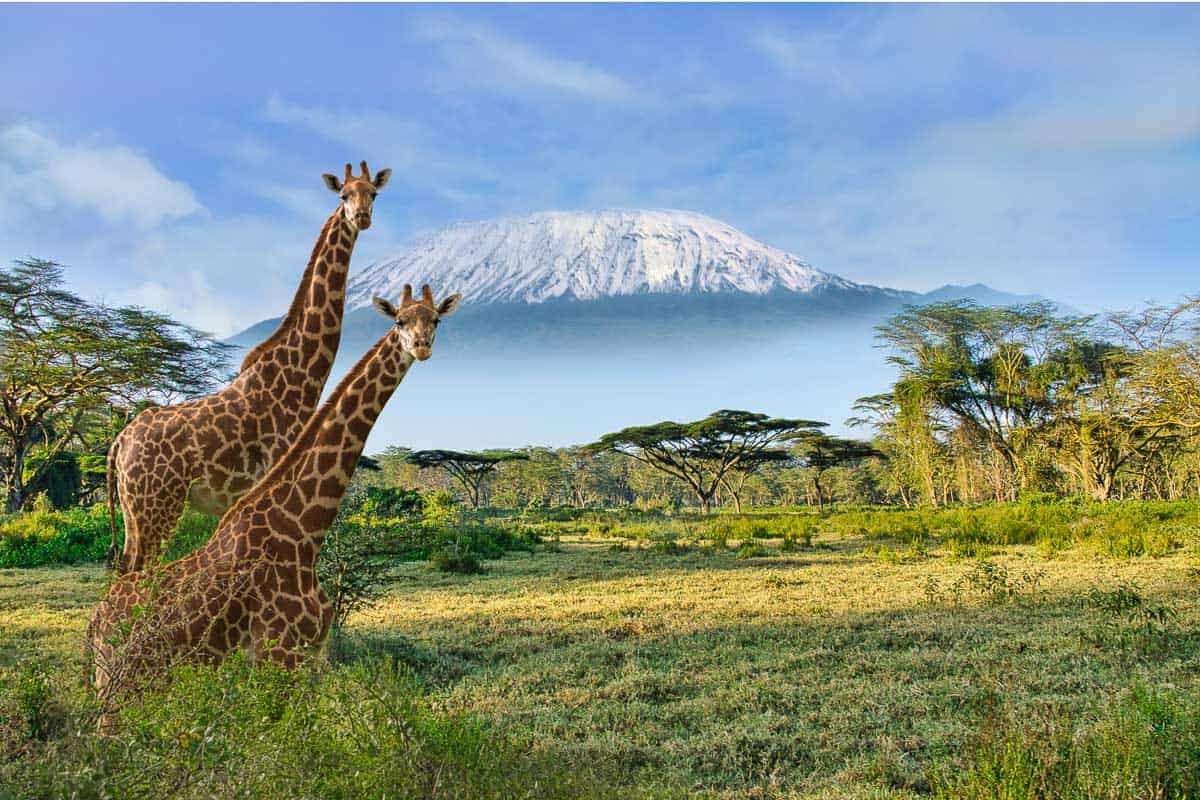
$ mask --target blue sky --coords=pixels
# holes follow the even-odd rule
[[[333,200],[318,177],[353,159],[394,168],[393,181],[376,205],[376,226],[359,239],[356,269],[396,248],[413,234],[458,221],[552,209],[671,207],[700,211],[850,279],[917,290],[978,281],[1015,292],[1039,292],[1083,309],[1128,307],[1150,298],[1169,301],[1200,288],[1200,6],[379,6],[42,6],[0,6],[0,182],[0,259],[38,255],[66,263],[73,286],[93,298],[151,306],[223,335],[283,310]]]

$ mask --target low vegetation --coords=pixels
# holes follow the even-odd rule
[[[825,516],[780,511],[731,516],[556,509],[515,513],[467,513],[443,497],[416,505],[376,494],[345,519],[404,519],[413,538],[435,526],[484,570],[441,570],[388,556],[386,576],[349,612],[336,642],[295,680],[236,661],[220,670],[184,668],[170,685],[124,713],[120,736],[108,743],[80,735],[94,720],[88,693],[79,685],[81,632],[105,578],[97,565],[0,571],[0,680],[4,684],[1,784],[16,796],[181,796],[710,797],[1194,797],[1199,772],[1200,614],[1195,508],[1183,503],[1092,504],[1037,501],[971,510],[913,511],[848,510]],[[1127,526],[1123,539],[1165,528],[1176,543],[1162,548],[1107,548],[1104,525]],[[532,542],[528,551],[463,549],[485,538]],[[1055,525],[1072,534],[1063,547],[1042,546]]]

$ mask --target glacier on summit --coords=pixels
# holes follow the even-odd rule
[[[860,285],[815,268],[788,253],[759,242],[724,223],[694,212],[670,210],[612,210],[597,212],[546,212],[529,216],[458,224],[418,238],[395,257],[375,262],[352,280],[347,290],[350,309],[368,307],[372,296],[398,297],[403,284],[430,284],[438,295],[457,290],[474,303],[509,302],[539,303],[553,299],[591,300],[606,297],[663,293],[687,294],[732,292],[763,295],[779,289],[804,294],[820,288],[860,289]]]

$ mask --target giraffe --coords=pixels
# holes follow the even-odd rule
[[[292,669],[308,648],[322,643],[331,621],[331,607],[315,572],[317,558],[375,420],[414,362],[430,358],[436,325],[457,309],[462,295],[454,294],[436,305],[429,285],[422,287],[422,300],[413,301],[411,286],[405,285],[400,307],[376,297],[373,305],[395,324],[348,372],[281,459],[224,515],[211,539],[191,555],[155,571],[129,572],[116,579],[95,611],[88,628],[88,641],[93,653],[93,683],[103,699],[125,690],[118,685],[150,681],[171,663],[183,660],[217,662],[236,649],[247,649],[256,661],[267,659]]]
[[[247,354],[231,384],[207,397],[171,406],[151,408],[141,412],[113,441],[107,460],[108,501],[112,539],[107,561],[120,572],[141,570],[154,563],[182,513],[186,499],[204,513],[222,514],[280,458],[315,410],[333,365],[340,340],[349,262],[359,231],[370,228],[374,197],[387,183],[392,170],[381,170],[373,179],[364,160],[358,177],[347,163],[343,181],[328,173],[322,176],[327,187],[339,195],[340,203],[323,225],[292,303],[276,331]],[[113,482],[116,478],[125,522],[125,546],[118,561]]]

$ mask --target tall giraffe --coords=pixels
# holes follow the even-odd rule
[[[381,170],[372,180],[365,160],[357,177],[347,163],[343,182],[328,173],[322,176],[327,187],[338,194],[341,201],[322,228],[297,291],[277,331],[247,354],[236,377],[227,387],[207,397],[173,406],[143,410],[116,438],[108,453],[108,500],[112,531],[109,565],[115,565],[118,533],[115,519],[113,481],[116,477],[125,524],[125,545],[117,565],[118,572],[141,570],[152,564],[180,518],[186,499],[205,513],[222,514],[282,456],[317,407],[335,359],[340,340],[349,262],[359,232],[370,227],[374,199],[390,178],[391,169]]]
[[[419,301],[413,301],[411,286],[405,286],[400,307],[376,297],[373,304],[395,324],[351,369],[304,428],[283,458],[226,513],[210,540],[191,555],[153,571],[127,573],[113,582],[89,623],[88,640],[94,652],[94,680],[102,698],[110,697],[121,685],[150,680],[169,664],[181,659],[217,661],[238,648],[248,648],[256,661],[265,658],[292,668],[307,647],[321,643],[327,632],[332,610],[315,572],[318,555],[375,421],[414,361],[429,359],[438,321],[455,311],[462,297],[457,293],[436,304],[427,284]]]

